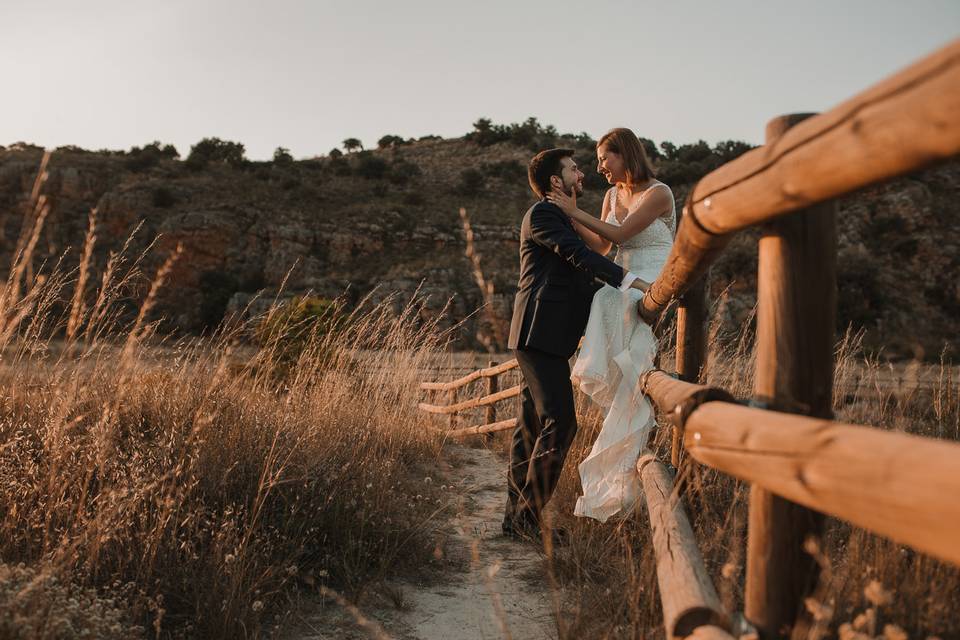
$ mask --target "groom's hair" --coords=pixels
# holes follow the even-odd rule
[[[533,157],[528,166],[528,180],[533,191],[542,200],[550,190],[550,176],[560,175],[562,158],[573,157],[575,153],[574,149],[558,148],[543,150]]]

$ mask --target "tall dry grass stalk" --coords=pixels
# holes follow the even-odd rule
[[[98,285],[90,289],[96,218],[92,212],[78,271],[65,273],[54,267],[24,289],[18,286],[30,263],[43,216],[35,216],[0,298],[0,638],[64,638],[65,628],[102,638],[157,637],[243,638],[261,636],[282,621],[294,591],[330,589],[356,600],[378,578],[401,567],[418,568],[432,552],[434,529],[445,504],[418,469],[438,455],[440,443],[434,432],[423,428],[412,401],[419,375],[448,337],[433,324],[419,321],[421,302],[412,299],[397,316],[389,311],[393,300],[334,311],[322,330],[282,325],[271,342],[251,347],[247,339],[257,321],[233,321],[211,338],[164,341],[155,336],[151,309],[175,259],[190,260],[179,248],[156,273],[135,319],[124,315],[120,302],[129,284],[141,277],[144,255],[128,260],[124,250],[109,257]],[[297,336],[295,352],[284,346],[289,336]],[[37,186],[34,207],[44,199]]]
[[[486,348],[488,352],[495,352],[504,349],[507,343],[506,336],[508,325],[506,321],[498,315],[494,303],[494,283],[485,276],[482,266],[481,257],[476,250],[473,231],[467,210],[461,206],[459,213],[464,232],[465,244],[465,254],[471,263],[471,271],[475,282],[481,293],[483,302],[482,312],[492,336],[488,336],[481,331],[477,331],[477,338]]]
[[[823,568],[822,581],[814,597],[807,602],[817,621],[812,637],[872,638],[877,637],[960,637],[960,618],[955,615],[955,604],[960,601],[960,570],[837,520],[831,520],[823,547],[809,548]],[[566,468],[553,503],[557,517],[572,533],[572,543],[553,552],[551,571],[568,598],[561,614],[566,620],[565,638],[637,638],[662,637],[662,620],[652,545],[646,513],[642,509],[620,524],[601,524],[569,517],[580,488],[574,464]],[[937,368],[915,363],[897,367],[862,353],[859,334],[848,332],[837,343],[834,399],[837,419],[931,437],[960,439],[960,386],[955,369],[944,362]],[[684,500],[709,570],[728,611],[742,612],[749,487],[684,457],[677,474],[686,486]],[[741,399],[752,396],[754,363],[752,322],[737,335],[721,335],[716,316],[711,326],[707,383],[729,389]],[[581,428],[569,458],[577,461],[586,456],[599,428],[602,416],[584,401],[580,422]],[[665,424],[652,436],[651,446],[661,459],[669,459],[669,429]],[[669,347],[664,354],[665,363],[672,359]]]

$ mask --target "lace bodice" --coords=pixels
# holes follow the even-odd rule
[[[676,228],[675,206],[672,191],[663,182],[655,181],[655,183],[645,191],[642,197],[646,197],[653,189],[664,188],[670,193],[671,206],[669,211],[660,216],[642,231],[617,246],[615,262],[646,280],[651,281],[658,275],[671,249]],[[611,224],[621,226],[615,214],[616,189],[614,185],[609,194],[610,208],[605,221]]]

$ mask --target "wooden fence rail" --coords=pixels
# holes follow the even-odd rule
[[[767,144],[723,166],[703,178],[689,195],[670,256],[639,307],[640,316],[653,325],[671,302],[679,299],[675,376],[654,369],[643,376],[640,389],[675,428],[671,461],[678,466],[681,448],[698,462],[751,484],[744,620],[755,627],[761,639],[806,636],[810,623],[802,603],[816,583],[818,567],[803,547],[806,538],[822,536],[825,513],[960,566],[960,444],[832,421],[836,235],[834,197],[960,154],[960,39],[823,114],[796,114],[775,118],[767,127]],[[705,272],[736,230],[763,223],[758,274],[757,361],[753,406],[742,406],[727,391],[699,384],[705,361]],[[722,610],[666,467],[647,453],[637,461],[653,535],[667,638],[732,638],[731,616]],[[483,377],[494,381],[484,396],[444,406],[421,402],[422,411],[451,415],[520,395],[520,385],[499,392],[495,378],[518,365],[514,359],[446,383],[424,383],[421,390],[452,393]],[[487,424],[448,431],[451,436],[487,433],[514,428],[517,419],[495,421],[491,411]]]
[[[642,314],[651,324],[670,301],[679,296],[702,275],[736,231],[851,192],[875,182],[913,171],[960,152],[960,41],[956,41],[827,112],[796,125],[773,143],[748,152],[705,176],[690,194],[672,251],[660,276],[644,299]]]
[[[705,465],[754,484],[797,503],[837,517],[960,566],[960,444],[873,428],[711,401],[692,411],[685,427],[684,446],[691,456]]]

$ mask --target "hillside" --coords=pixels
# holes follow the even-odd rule
[[[509,318],[517,271],[517,236],[520,217],[533,200],[524,173],[534,143],[471,139],[429,139],[372,151],[297,161],[195,163],[164,157],[67,149],[53,153],[44,190],[53,206],[38,249],[38,260],[53,261],[72,246],[63,263],[76,266],[90,208],[99,211],[94,264],[100,270],[140,221],[144,223],[131,245],[132,252],[142,251],[159,234],[160,240],[143,265],[149,275],[179,242],[185,249],[156,308],[169,329],[195,333],[215,326],[228,309],[241,309],[259,291],[271,299],[287,275],[286,296],[312,291],[329,299],[343,294],[355,301],[372,290],[377,300],[399,291],[398,305],[418,288],[430,297],[425,313],[437,313],[451,299],[450,325],[477,309],[481,300],[467,261],[458,208],[467,207],[486,275],[494,281],[496,312]],[[885,345],[887,355],[937,358],[945,342],[957,347],[960,322],[960,162],[956,161],[847,197],[840,202],[839,229],[840,331],[849,324],[866,330],[867,346]],[[747,318],[755,297],[756,232],[736,238],[710,276],[712,300],[726,292],[721,314],[724,329],[734,330]],[[0,151],[0,261],[8,262],[22,224],[22,203],[29,194],[41,157],[40,149],[19,145]],[[562,140],[579,146],[578,159],[590,175],[584,209],[598,211],[603,186],[594,174],[589,140]],[[690,185],[676,182],[697,174],[696,166],[685,173],[682,159],[669,168],[679,203]],[[470,318],[460,330],[460,346],[476,347],[476,320]]]

